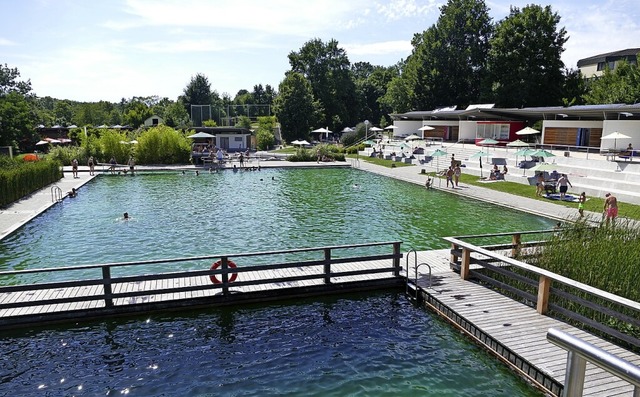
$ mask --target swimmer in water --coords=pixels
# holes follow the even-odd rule
[[[125,212],[123,215],[123,219],[125,220],[129,220],[130,219],[129,216],[128,212]]]

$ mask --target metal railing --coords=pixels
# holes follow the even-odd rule
[[[618,377],[634,385],[633,397],[640,397],[640,368],[585,341],[560,330],[550,328],[547,333],[547,340],[552,343],[568,351],[563,396],[566,397],[582,397],[585,379],[586,363],[589,362]]]

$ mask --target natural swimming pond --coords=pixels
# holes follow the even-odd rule
[[[157,314],[149,317],[111,320],[73,326],[0,333],[0,396],[13,396],[321,396],[543,396],[441,320],[411,305],[401,293],[384,292],[375,294],[357,294],[262,306],[214,309],[176,314]]]
[[[216,309],[197,312],[160,314],[141,319],[111,320],[73,326],[1,333],[0,395],[134,395],[138,396],[269,395],[341,396],[348,395],[528,396],[538,394],[488,355],[433,316],[410,305],[400,293],[382,293],[262,306]],[[552,221],[356,170],[346,169],[264,169],[260,171],[192,174],[170,173],[148,175],[100,177],[81,189],[78,198],[66,199],[0,243],[0,270],[11,270],[295,248],[403,240],[403,250],[446,248],[440,236],[552,228]],[[133,216],[128,222],[121,219],[124,211]]]
[[[265,169],[258,171],[182,174],[178,172],[147,175],[99,177],[81,189],[77,198],[66,199],[0,242],[0,270],[14,270],[206,255],[390,241],[403,241],[402,251],[446,248],[442,236],[477,234],[526,230],[550,229],[553,224],[551,220],[442,192],[354,169]],[[122,221],[123,212],[128,212],[133,219]]]

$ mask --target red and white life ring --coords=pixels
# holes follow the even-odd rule
[[[218,279],[216,274],[210,276],[210,280],[215,284],[219,284],[223,282],[222,281]],[[219,268],[221,266],[222,262],[223,261],[218,261],[214,263],[213,263],[210,269],[210,270],[214,270]],[[238,274],[236,273],[231,273],[228,283],[234,282],[237,278]],[[229,260],[228,259],[227,264],[229,268],[237,268],[237,266],[233,261]]]

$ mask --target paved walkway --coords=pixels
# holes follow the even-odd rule
[[[435,178],[434,185],[434,189],[445,191],[456,194],[527,212],[560,220],[571,219],[577,217],[577,203],[574,209],[566,207],[562,205],[556,204],[549,200],[540,200],[513,195],[494,190],[472,185],[462,184],[457,188],[447,188],[445,178]],[[383,167],[364,161],[358,161],[352,160],[354,167],[371,172],[424,186],[428,175],[420,173],[421,167],[415,166],[408,166],[392,168]],[[598,221],[601,219],[601,213],[585,212],[585,216]],[[535,187],[532,187],[532,196],[535,192]],[[500,183],[498,182],[486,182],[489,183]]]
[[[434,189],[442,190],[472,198],[560,220],[575,217],[577,213],[577,203],[575,210],[550,202],[522,197],[470,185],[462,184],[457,189],[445,188],[445,180],[436,178]],[[0,241],[4,238],[55,204],[52,197],[51,186],[47,186],[9,206],[0,210]],[[420,167],[414,166],[391,168],[375,165],[367,162],[348,159],[346,164],[371,172],[424,186],[426,175],[420,173]],[[65,200],[71,200],[67,196],[68,192],[73,188],[79,189],[95,177],[89,175],[87,167],[79,167],[79,178],[73,178],[69,167],[65,167],[64,178],[54,184],[61,188]],[[248,164],[255,167],[259,164],[261,168],[282,167],[322,167],[345,166],[345,163],[294,163],[286,161],[258,161]],[[193,172],[197,169],[202,171],[202,167],[186,166],[147,167],[143,166],[135,166],[139,171],[152,170],[184,170],[188,172]],[[601,214],[592,213],[586,214],[596,220],[600,220]],[[96,167],[96,175],[100,173],[100,167]]]

